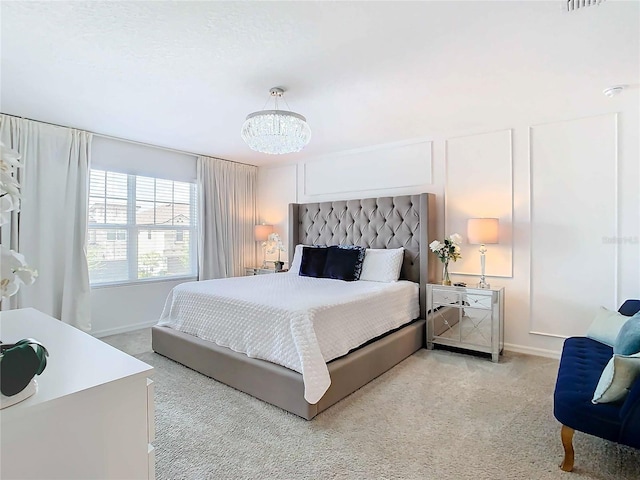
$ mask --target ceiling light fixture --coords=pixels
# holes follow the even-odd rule
[[[252,113],[248,115],[242,127],[241,136],[252,150],[269,154],[283,154],[301,151],[309,142],[311,137],[311,131],[304,116],[290,111],[278,110],[278,100],[283,97],[285,89],[277,87],[270,89],[270,97],[274,99],[275,106],[274,110],[264,110]]]
[[[627,86],[628,85],[616,85],[604,89],[603,92],[604,95],[610,98],[615,96],[621,93]]]

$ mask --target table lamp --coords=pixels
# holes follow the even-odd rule
[[[266,268],[266,244],[263,243],[267,241],[270,234],[273,233],[273,225],[261,224],[254,226],[254,236],[256,242],[262,242],[263,255],[263,259],[262,268]]]
[[[496,218],[474,218],[468,219],[467,228],[467,235],[468,243],[474,245],[480,245],[481,261],[481,277],[477,287],[482,288],[490,288],[490,285],[486,282],[485,273],[485,254],[487,250],[485,244],[498,244],[499,220]]]

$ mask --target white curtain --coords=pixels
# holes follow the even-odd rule
[[[39,275],[34,285],[22,287],[17,296],[17,307],[32,307],[86,331],[91,329],[90,310],[90,289],[86,250],[88,184],[92,135],[86,132],[50,125],[0,114],[0,137],[4,143],[20,153],[24,165],[20,172],[19,180],[21,184],[22,204],[18,222],[12,222],[12,247],[24,255],[29,266],[38,270]]]
[[[201,156],[197,160],[197,179],[199,195],[199,280],[242,275],[244,267],[254,265],[256,252],[256,244],[253,231],[256,220],[256,201],[257,167]]]

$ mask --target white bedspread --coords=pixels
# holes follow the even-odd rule
[[[279,364],[302,374],[305,386],[305,399],[311,404],[318,403],[330,385],[330,379],[326,363],[347,353],[358,346],[419,316],[419,289],[417,284],[406,281],[387,283],[359,281],[347,282],[337,280],[303,277],[291,272],[184,283],[174,288],[169,295],[158,325],[170,327],[253,357]]]

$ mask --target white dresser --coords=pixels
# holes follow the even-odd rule
[[[39,340],[49,351],[48,363],[44,372],[36,377],[38,392],[22,402],[0,410],[0,479],[155,479],[153,442],[154,434],[153,382],[148,378],[154,373],[152,367],[78,330],[36,310],[29,308],[0,313],[0,339],[5,343],[12,343],[20,339],[29,337]]]

